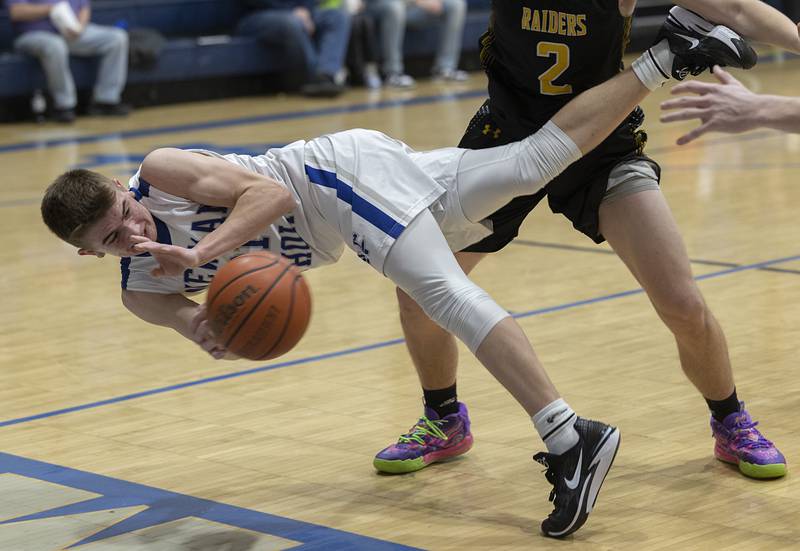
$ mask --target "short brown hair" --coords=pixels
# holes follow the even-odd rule
[[[43,220],[50,230],[63,240],[79,248],[83,246],[82,237],[87,229],[105,215],[114,203],[114,182],[101,174],[83,169],[75,169],[64,173],[55,179],[47,189],[41,203],[41,212]]]

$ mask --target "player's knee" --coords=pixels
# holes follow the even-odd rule
[[[125,30],[118,28],[113,28],[111,35],[111,41],[115,49],[123,49],[127,50],[129,43],[129,38],[128,34]]]
[[[408,298],[415,303],[422,312],[440,325],[449,330],[451,325],[450,321],[454,316],[454,312],[458,310],[463,298],[462,285],[447,278],[431,279],[417,288],[410,291]],[[406,312],[409,316],[414,314],[414,307],[408,303],[404,303],[407,307]],[[404,304],[400,303],[402,309]],[[400,294],[397,299],[400,300]]]
[[[41,57],[51,62],[56,62],[67,64],[69,55],[68,47],[65,41],[60,39],[56,40],[49,40],[42,44],[41,50]]]
[[[692,283],[679,291],[671,293],[667,298],[654,303],[659,314],[673,331],[694,331],[706,325],[707,306],[698,288]]]
[[[484,299],[488,299],[488,295],[481,289],[468,280],[444,280],[426,290],[418,302],[427,316],[441,326],[465,342],[469,343],[473,341],[474,328],[477,323],[476,314]]]

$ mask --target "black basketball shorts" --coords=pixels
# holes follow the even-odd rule
[[[493,225],[493,233],[482,240],[464,249],[467,252],[495,252],[501,250],[518,235],[520,226],[526,217],[546,195],[552,212],[562,214],[572,222],[573,227],[597,243],[605,241],[599,231],[599,207],[605,196],[611,171],[620,164],[640,160],[644,160],[654,168],[657,178],[660,173],[658,165],[641,152],[647,135],[637,129],[643,120],[643,115],[639,109],[597,148],[573,164],[536,194],[517,197],[488,217]],[[503,145],[520,140],[535,132],[537,128],[509,130],[498,125],[490,110],[488,100],[476,112],[459,144],[462,149],[481,149]]]

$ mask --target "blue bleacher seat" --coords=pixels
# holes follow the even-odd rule
[[[92,22],[110,25],[120,24],[132,28],[154,28],[167,37],[168,41],[156,65],[148,70],[130,70],[128,84],[153,83],[209,78],[276,73],[288,69],[279,53],[269,50],[253,38],[230,35],[244,10],[242,2],[235,0],[93,0],[92,5]],[[35,60],[11,51],[13,38],[7,11],[3,8],[0,12],[0,97],[25,96],[44,86],[43,74]],[[478,38],[487,27],[490,5],[490,0],[468,0],[468,12],[464,35],[464,51],[474,51],[478,49]],[[405,43],[407,56],[418,57],[433,54],[437,43],[435,31],[410,31]],[[71,58],[71,65],[78,89],[91,88],[96,70],[96,60],[84,58]]]

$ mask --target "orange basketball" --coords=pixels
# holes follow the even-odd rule
[[[292,349],[302,337],[310,320],[311,299],[309,289],[302,275],[291,261],[267,252],[258,252],[241,255],[230,261],[219,270],[209,287],[207,299],[208,320],[220,344],[233,353],[241,357],[253,360],[265,360],[278,357]]]

